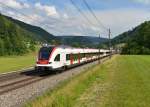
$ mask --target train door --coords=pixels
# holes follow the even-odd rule
[[[74,60],[73,54],[70,54],[70,64],[72,65],[73,64],[73,60]]]
[[[60,68],[64,66],[65,64],[65,54],[61,52],[59,53],[61,54],[57,54],[54,59],[54,68]]]
[[[56,68],[60,68],[61,66],[61,54],[57,54],[54,59],[54,64],[53,62],[54,67],[53,65],[54,69]]]

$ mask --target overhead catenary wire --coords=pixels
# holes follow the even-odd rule
[[[83,26],[83,24],[79,24],[79,26],[82,30],[80,31],[83,31],[85,34],[86,30]],[[68,9],[65,7],[64,8],[67,13],[69,13]],[[82,21],[85,22],[85,20]],[[76,19],[76,18],[75,17],[75,19]]]
[[[64,6],[64,10],[68,15],[70,13],[66,7],[67,6]],[[85,32],[85,28],[81,25],[79,25],[81,28],[83,32]],[[52,3],[55,1],[51,0],[49,1]],[[71,17],[75,19],[77,18],[73,17]],[[73,26],[75,26],[74,24]],[[72,21],[72,20],[71,19],[71,21]],[[69,26],[69,28],[70,28],[70,27]]]
[[[111,51],[111,33],[110,28],[107,28],[99,19],[93,11],[92,9],[86,0],[83,0],[84,4],[85,4],[89,11],[93,16],[100,26],[108,32],[109,44],[109,48]]]
[[[96,27],[95,26],[95,25],[87,16],[77,5],[73,0],[70,0],[71,3],[77,10],[83,17],[85,20],[86,18],[86,20],[90,26]],[[109,31],[110,30],[105,27],[105,30]],[[105,33],[103,32],[99,31],[102,33]],[[103,28],[104,28],[104,27],[103,26]]]
[[[78,11],[87,21],[89,24],[95,26],[95,24],[92,24],[94,23],[90,21],[90,20],[86,15],[76,4],[73,0],[70,0],[70,1],[72,4]]]
[[[96,20],[99,24],[100,25],[104,28],[102,29],[105,29],[108,33],[109,42],[111,38],[110,36],[111,36],[110,28],[107,28],[99,19],[93,11],[92,9],[86,1],[87,0],[84,0],[85,5],[86,5],[90,12],[95,18]],[[73,0],[70,0],[71,4],[76,8],[81,15],[85,18],[89,25],[93,25],[96,26],[92,23],[94,22],[91,22],[91,21],[86,15],[76,4]],[[112,42],[108,43],[111,44],[111,43]],[[82,26],[81,25],[81,27],[82,27]],[[109,44],[109,46],[110,46],[110,45]]]
[[[70,1],[72,5],[76,8],[77,12],[78,10],[79,12],[83,17],[85,19],[86,17],[86,20],[83,20],[84,24],[88,24],[85,22],[88,22],[89,26],[93,25],[91,26],[96,27],[94,23],[93,24],[91,20],[90,22],[90,20],[82,10],[77,6],[73,0],[72,0]],[[88,30],[84,27],[83,23],[82,25],[79,25],[79,26],[82,30],[80,31],[86,32]],[[69,12],[65,6],[64,7],[64,12],[65,10],[68,14]],[[50,0],[51,3],[55,2],[53,1],[55,0]],[[77,19],[75,17],[72,18]],[[86,34],[88,33],[84,33]],[[75,27],[76,27],[76,26],[75,25]],[[97,31],[98,33],[98,30]]]
[[[89,11],[93,16],[96,20],[101,27],[102,25],[102,28],[106,29],[108,32],[109,28],[106,27],[99,19],[93,11],[92,9],[86,0],[83,0],[84,4],[85,4]]]
[[[82,30],[80,31],[86,32],[86,29],[82,26],[84,25],[79,25],[79,26]],[[66,13],[68,14],[69,13],[68,9],[64,6],[64,11],[68,12]],[[51,4],[54,3],[54,0],[49,0]],[[74,7],[76,5],[72,4],[72,1],[71,3]],[[87,23],[90,25],[93,23],[91,22],[92,23]],[[80,9],[79,9],[80,11],[82,10]],[[74,17],[73,17],[73,18],[77,19]],[[84,22],[86,22],[85,19]],[[77,10],[78,10],[78,9],[77,8]],[[84,16],[83,15],[83,17],[84,17]],[[88,19],[87,18],[87,20],[88,20]]]

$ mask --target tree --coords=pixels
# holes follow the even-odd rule
[[[131,31],[130,31],[124,33],[118,37],[117,36],[113,42],[114,42],[114,45],[116,41],[124,40],[121,42],[123,42],[127,45],[125,45],[122,50],[122,54],[150,54],[150,30],[149,31],[150,27],[150,21],[146,21],[146,22],[138,26]]]
[[[5,51],[4,43],[2,39],[0,39],[0,56],[4,55]]]

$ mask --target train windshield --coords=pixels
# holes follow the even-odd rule
[[[44,47],[40,49],[39,56],[39,60],[48,60],[51,53],[53,49],[53,47]]]

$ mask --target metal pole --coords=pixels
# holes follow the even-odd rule
[[[100,33],[99,35],[99,59],[98,63],[100,64],[101,63],[101,59],[100,50]]]
[[[109,55],[111,59],[112,52],[111,54],[111,32],[109,28],[109,47],[110,55]]]

